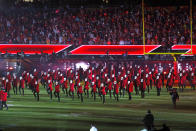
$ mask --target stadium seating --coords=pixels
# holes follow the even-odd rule
[[[142,18],[141,5],[138,5],[133,8],[134,9],[118,7],[98,8],[94,9],[86,8],[48,8],[47,6],[44,8],[39,8],[32,6],[19,6],[14,6],[9,10],[0,9],[1,10],[0,17],[0,44],[70,44],[78,46],[79,45],[135,45],[139,45],[143,44],[142,31]],[[161,8],[146,8],[145,13],[145,24],[146,44],[155,45],[161,45],[165,47],[171,46],[173,44],[190,44],[190,34],[189,13],[188,8],[173,8],[169,10]],[[195,37],[192,39],[195,40]]]

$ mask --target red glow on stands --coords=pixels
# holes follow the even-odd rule
[[[172,45],[172,50],[189,50],[185,53],[191,53],[191,45],[174,45],[173,47]],[[189,56],[196,55],[196,45],[192,45],[192,54],[184,54],[184,56]]]
[[[41,52],[49,54],[52,54],[53,50],[56,54],[57,53],[69,47],[71,45],[28,45],[12,44],[8,44],[10,45],[5,44],[4,45],[0,45],[0,51],[3,55],[4,54],[7,52],[13,54],[17,54],[19,51],[19,54],[22,50],[24,53],[25,54],[41,54]]]
[[[71,51],[71,54],[76,55],[106,55],[108,51],[109,53],[109,55],[122,55],[126,53],[128,54],[126,55],[144,55],[144,46],[142,45],[83,45]],[[161,46],[159,45],[146,45],[145,47],[145,51],[148,52],[150,52],[154,50],[159,47]]]
[[[125,14],[128,14],[128,11],[125,11]]]
[[[107,51],[109,54],[110,55],[122,55],[126,53],[128,54],[126,55],[144,55],[144,45],[82,45],[77,48],[72,50],[70,53],[74,55],[107,55]],[[1,45],[0,46],[0,51],[3,55],[4,54],[7,52],[13,54],[17,54],[19,51],[19,54],[22,50],[25,54],[41,54],[41,52],[49,54],[52,54],[53,50],[56,54],[57,53],[67,48],[72,45],[35,45],[15,44],[3,44]],[[172,50],[189,50],[185,53],[191,53],[191,45],[174,45],[172,48]],[[148,53],[149,53],[161,46],[159,45],[145,45],[145,52]],[[192,45],[192,51],[193,55],[196,55],[196,45]],[[191,54],[185,54],[185,56],[191,56]],[[110,44],[109,40],[108,43],[109,44]]]
[[[58,9],[54,12],[57,14],[61,11]]]
[[[9,67],[9,70],[13,70],[13,67]]]

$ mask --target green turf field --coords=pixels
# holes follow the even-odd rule
[[[50,101],[49,97],[45,90],[41,86],[40,97],[40,102],[36,101],[31,91],[25,88],[25,96],[13,95],[13,91],[11,91],[11,98],[8,98],[9,109],[7,112],[6,110],[0,111],[0,126],[2,129],[9,130],[23,131],[24,130],[33,131],[37,130],[60,131],[89,131],[91,123],[95,123],[95,124],[99,131],[138,131],[144,128],[142,121],[143,118],[146,113],[147,109],[151,109],[152,113],[154,114],[155,120],[155,126],[159,129],[163,122],[170,126],[172,131],[196,131],[196,91],[192,91],[191,89],[186,89],[183,93],[179,93],[180,97],[180,101],[177,104],[177,109],[173,109],[170,94],[163,89],[160,97],[156,96],[156,90],[152,90],[149,95],[147,93],[145,98],[143,99],[139,96],[133,95],[133,100],[129,102],[127,94],[125,98],[120,98],[120,102],[117,102],[113,99],[109,99],[109,96],[106,97],[106,104],[103,104],[98,96],[95,102],[92,98],[88,99],[84,96],[84,103],[82,103],[75,96],[75,101],[61,93],[61,103],[57,102],[57,98],[53,97],[53,101]]]

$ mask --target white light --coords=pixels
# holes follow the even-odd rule
[[[84,71],[88,69],[89,67],[90,66],[86,63],[82,62],[78,63],[76,63],[76,69],[79,69],[80,67],[83,68]]]
[[[94,126],[92,126],[90,130],[91,131],[98,131],[96,127]]]
[[[24,0],[24,2],[33,2],[33,0]]]

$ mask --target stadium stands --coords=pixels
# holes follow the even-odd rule
[[[1,9],[0,16],[0,43],[3,44],[61,44],[84,45],[102,44],[107,45],[133,45],[142,44],[143,40],[142,35],[142,19],[141,4],[139,4],[133,8],[123,7],[91,8],[71,8],[67,7],[63,8],[50,8],[46,6],[43,8],[37,7],[30,4],[28,5],[30,6],[16,5],[7,10]],[[173,44],[190,44],[190,26],[189,13],[188,8],[183,7],[181,8],[154,8],[148,7],[145,11],[145,24],[146,44],[154,44],[161,45],[167,47]]]

